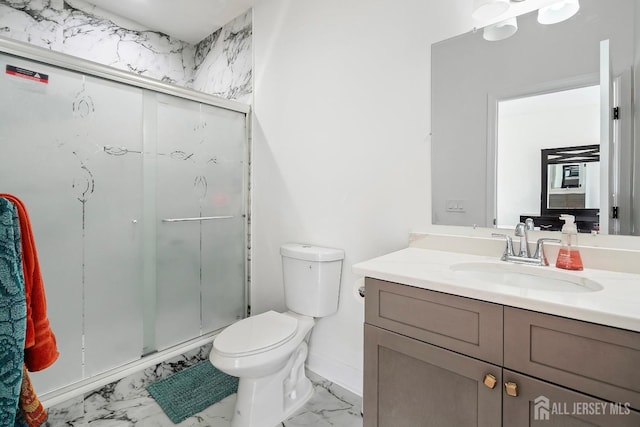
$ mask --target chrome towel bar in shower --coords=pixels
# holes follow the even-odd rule
[[[208,217],[203,217],[181,218],[170,218],[162,219],[162,222],[177,222],[198,221],[212,220],[221,219],[230,219],[235,217],[233,216],[210,216]]]

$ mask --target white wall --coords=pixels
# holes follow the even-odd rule
[[[340,307],[335,315],[319,320],[312,334],[309,367],[318,373],[358,393],[362,392],[362,349],[363,307],[353,296],[352,287],[357,278],[351,271],[352,264],[407,246],[409,230],[426,228],[431,223],[429,167],[430,44],[436,41],[470,29],[470,2],[466,0],[440,2],[381,0],[263,0],[254,6],[254,89],[252,211],[252,298],[254,314],[270,309],[283,310],[284,306],[279,245],[291,241],[343,248],[346,253],[341,286]]]

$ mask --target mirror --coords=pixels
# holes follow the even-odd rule
[[[591,114],[596,110],[597,117],[587,116],[570,125],[567,112],[556,105],[543,108],[553,126],[537,126],[539,136],[535,150],[526,141],[532,132],[513,133],[510,139],[502,139],[500,111],[505,102],[546,94],[552,94],[590,87],[599,89],[601,40],[609,40],[615,105],[621,107],[614,133],[618,139],[603,166],[609,177],[613,191],[607,196],[621,213],[619,230],[623,234],[637,234],[640,221],[632,216],[633,211],[640,216],[640,197],[633,198],[635,167],[640,164],[640,150],[634,150],[633,129],[632,90],[640,85],[633,81],[633,70],[640,62],[635,28],[640,16],[640,0],[580,0],[581,10],[567,21],[551,25],[537,23],[537,11],[518,17],[518,31],[508,39],[492,42],[483,39],[481,31],[473,31],[432,45],[432,214],[434,224],[497,227],[512,227],[522,215],[537,216],[556,215],[555,206],[572,191],[570,175],[563,189],[542,187],[542,150],[600,144],[600,104],[591,107]],[[567,174],[577,173],[579,182],[581,168],[585,168],[583,178],[596,176],[588,162],[586,166],[568,167]],[[562,140],[545,131],[563,124],[576,134],[564,133]],[[554,202],[544,211],[541,201],[552,193]],[[557,208],[599,210],[599,205],[587,204],[583,207]],[[500,213],[503,205],[512,211],[503,221]],[[555,177],[560,177],[564,171],[552,169]]]
[[[542,215],[559,215],[563,213],[597,216],[599,212],[600,176],[600,162],[599,145],[584,146],[543,149],[541,155],[541,183],[542,193],[540,210]]]
[[[586,232],[599,231],[600,183],[600,145],[586,145],[582,146],[541,149],[541,186],[540,215],[522,215],[518,220],[523,221],[528,217],[532,217],[536,226],[544,230],[556,231],[561,230],[563,223],[558,217],[565,212],[574,216],[578,232]]]

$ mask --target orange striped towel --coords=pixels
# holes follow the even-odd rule
[[[23,365],[23,375],[19,400],[19,408],[22,414],[24,423],[25,422],[28,427],[40,427],[47,419],[47,413],[44,407],[38,398],[33,387],[29,377],[26,365]]]

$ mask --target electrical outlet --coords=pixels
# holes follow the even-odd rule
[[[452,212],[461,213],[465,212],[464,200],[447,200],[446,203],[446,211],[448,212]]]

